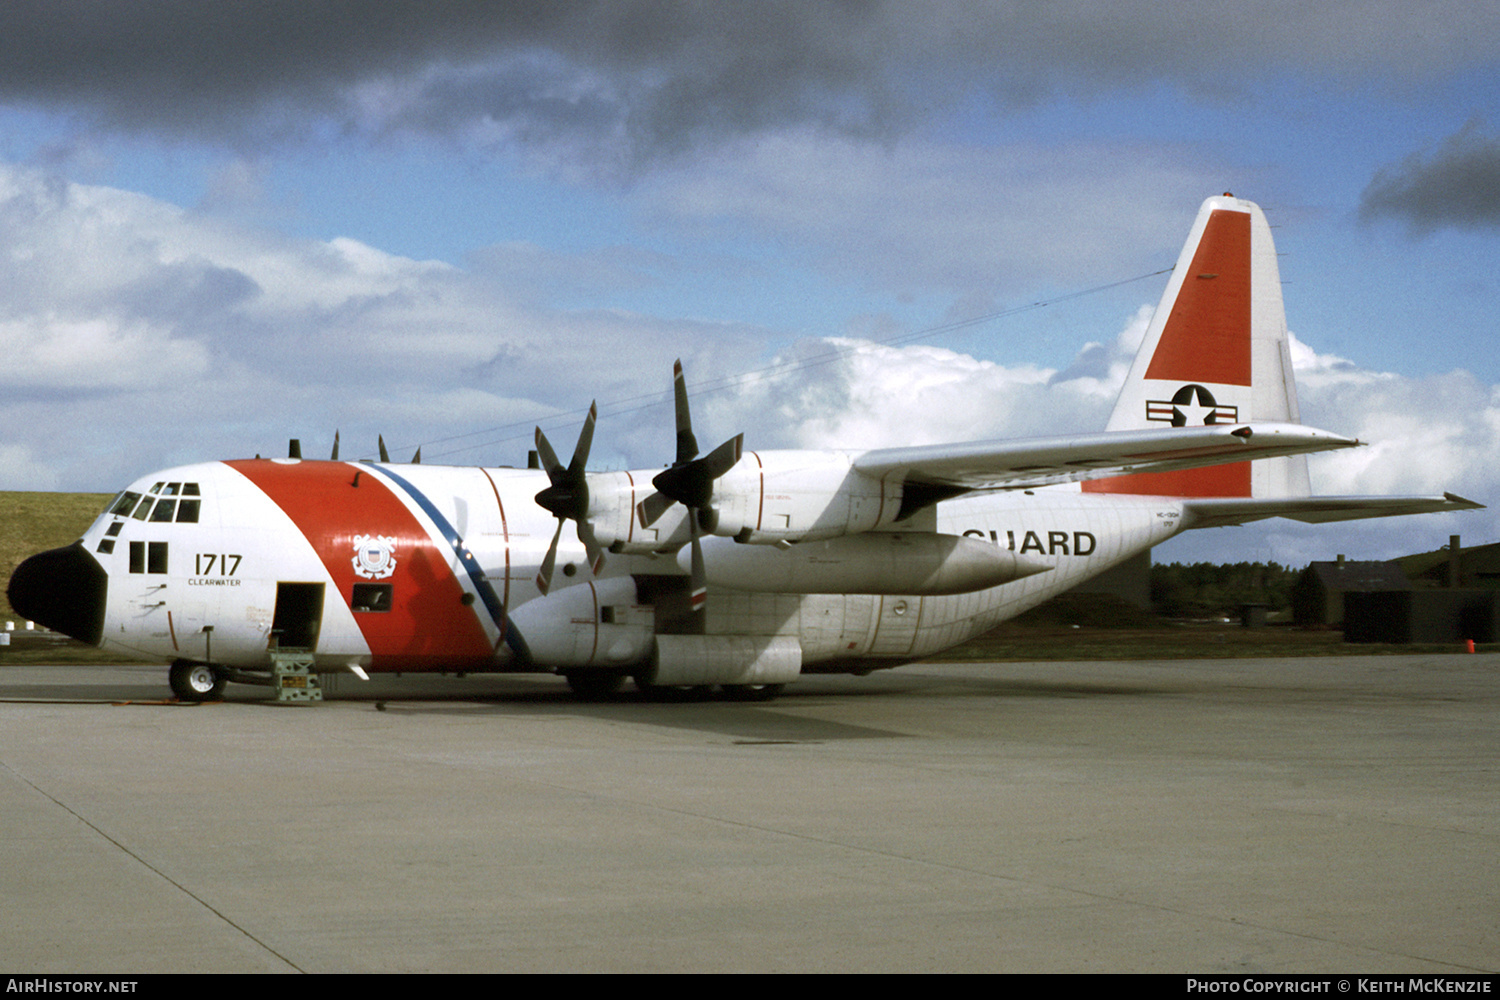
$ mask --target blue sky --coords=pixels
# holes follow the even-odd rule
[[[1500,361],[1495,350],[1500,232],[1500,9],[1468,3],[1095,4],[319,3],[105,5],[61,0],[0,11],[0,326],[0,488],[112,490],[154,466],[283,450],[294,435],[315,453],[341,429],[345,455],[372,454],[377,432],[400,449],[457,462],[520,463],[535,422],[565,440],[591,398],[601,401],[598,462],[648,468],[670,458],[668,379],[675,356],[700,386],[701,439],[746,432],[749,446],[877,446],[1097,429],[1114,393],[1107,379],[1072,378],[1091,343],[1119,355],[1162,285],[1201,198],[1227,189],[1261,204],[1276,229],[1289,323],[1302,345],[1304,419],[1377,442],[1357,454],[1314,461],[1319,492],[1452,492],[1500,501]],[[1366,526],[1205,531],[1159,551],[1158,558],[1317,558],[1336,550],[1372,556],[1500,535],[1489,512]],[[740,377],[784,364],[775,383]]]

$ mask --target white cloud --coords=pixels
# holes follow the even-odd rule
[[[1456,370],[1445,375],[1419,379],[1354,370],[1341,380],[1308,387],[1302,398],[1303,421],[1358,437],[1369,446],[1325,457],[1317,466],[1315,486],[1326,492],[1431,493],[1446,490],[1495,496],[1500,477],[1492,457],[1500,453],[1500,387],[1485,385],[1468,372]]]
[[[74,320],[47,314],[0,322],[0,353],[7,358],[4,381],[20,387],[48,386],[75,389],[127,388],[134,389],[159,387],[200,376],[208,367],[206,352],[199,343],[172,338],[168,331],[139,320],[98,319]]]
[[[759,350],[762,331],[598,309],[570,309],[552,305],[543,283],[519,292],[484,271],[402,258],[347,238],[322,241],[290,238],[114,189],[69,183],[40,171],[0,165],[0,347],[8,359],[0,375],[0,446],[29,447],[70,488],[107,489],[153,465],[281,450],[287,437],[330,438],[338,426],[360,454],[372,453],[378,432],[393,441],[438,441],[479,425],[503,429],[477,440],[504,445],[465,452],[464,460],[523,461],[529,429],[503,426],[584,407],[592,395],[615,398],[639,394],[643,386],[667,386],[672,358],[682,354],[699,372],[746,369]],[[555,276],[568,270],[563,254],[537,250],[531,271]],[[621,271],[595,265],[577,271],[606,282],[621,280]]]
[[[759,434],[752,446],[859,449],[1065,432],[1103,422],[1101,400],[1077,384],[1049,385],[1056,372],[1033,365],[1004,366],[945,349],[923,345],[894,347],[848,337],[805,343],[777,361],[800,365],[777,377],[743,379],[731,396],[714,400],[712,412],[719,423],[758,427]]]

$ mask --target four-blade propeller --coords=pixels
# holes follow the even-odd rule
[[[691,552],[691,603],[694,610],[703,609],[706,594],[706,577],[701,542],[702,531],[712,532],[718,523],[718,513],[711,505],[714,483],[737,464],[742,455],[743,433],[725,442],[708,455],[699,459],[696,439],[692,431],[690,411],[682,365],[679,359],[674,364],[674,391],[677,451],[675,463],[652,480],[657,491],[641,502],[638,511],[642,524],[650,527],[674,502],[682,504],[688,511]]]
[[[604,554],[589,521],[589,492],[585,470],[597,416],[597,408],[592,402],[570,464],[564,468],[541,429],[537,428],[535,434],[538,455],[551,484],[536,495],[536,502],[558,518],[558,524],[535,582],[544,596],[549,591],[564,520],[573,520],[577,526],[577,538],[584,545],[592,572],[597,575],[604,563]]]

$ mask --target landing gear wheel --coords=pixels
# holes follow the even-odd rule
[[[712,685],[658,685],[636,676],[634,681],[637,688],[646,700],[654,702],[684,702],[705,700],[713,690]]]
[[[179,700],[186,702],[200,702],[221,699],[228,680],[227,675],[211,665],[183,660],[177,660],[170,666],[169,682],[173,692]]]
[[[746,702],[767,702],[773,700],[779,696],[785,688],[785,684],[761,684],[759,685],[727,685],[723,686],[724,695],[728,700]]]
[[[570,671],[563,675],[574,695],[579,699],[585,701],[607,700],[617,694],[623,686],[624,675],[615,672],[593,671]]]

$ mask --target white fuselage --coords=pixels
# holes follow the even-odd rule
[[[687,575],[669,547],[687,536],[682,509],[676,506],[649,531],[632,520],[635,504],[651,490],[645,473],[618,473],[617,503],[604,490],[601,536],[616,547],[597,578],[589,574],[583,546],[564,530],[551,592],[542,596],[534,579],[558,522],[533,501],[548,480],[534,470],[258,460],[186,466],[137,481],[81,540],[108,576],[101,645],[131,656],[202,661],[264,670],[271,642],[313,648],[319,668],[381,671],[630,668],[650,660],[657,635],[679,631],[683,613],[672,604]],[[1066,488],[972,496],[945,501],[904,522],[891,523],[900,497],[837,472],[801,497],[772,487],[769,499],[742,490],[729,527],[795,537],[799,529],[819,537],[868,538],[887,543],[886,531],[953,536],[1013,553],[1031,575],[964,593],[795,593],[795,574],[775,592],[713,586],[700,634],[795,640],[803,669],[854,670],[916,659],[955,645],[1170,537],[1183,527],[1180,503],[1169,498],[1088,495]],[[825,576],[869,577],[857,544],[842,546],[844,565],[814,567]],[[784,543],[762,547],[763,558],[807,556]],[[192,494],[192,518],[175,510]]]

